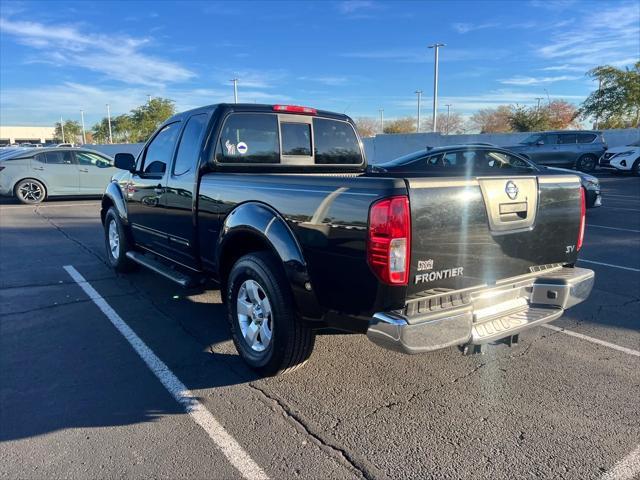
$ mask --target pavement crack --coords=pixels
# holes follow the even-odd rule
[[[79,299],[71,301],[65,302],[61,302],[52,304],[19,311],[3,312],[1,316],[9,316],[13,315],[24,314],[47,310],[70,305],[86,303],[90,303],[94,301],[89,298],[84,299]],[[124,297],[132,295],[131,293],[125,293],[123,294],[116,294],[108,296],[102,296],[105,300],[110,299]]]
[[[249,383],[248,386],[256,392],[262,401],[269,404],[277,409],[296,429],[310,438],[313,443],[323,450],[329,453],[346,466],[353,470],[361,478],[369,480],[383,478],[387,477],[375,467],[371,465],[365,460],[359,458],[345,449],[328,440],[322,435],[311,430],[300,416],[291,410],[285,403],[274,397],[254,383]]]
[[[59,232],[66,238],[77,245],[83,250],[99,260],[102,263],[110,267],[110,266],[106,260],[83,243],[72,236],[68,233],[60,226],[49,217],[40,212],[38,207],[36,206],[34,213],[43,219]]]

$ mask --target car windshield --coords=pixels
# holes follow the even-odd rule
[[[637,147],[640,146],[640,140],[637,141],[629,144],[628,146],[633,146]]]
[[[420,151],[411,153],[394,159],[390,161],[376,165],[376,166],[384,168],[395,167],[400,166],[406,164],[423,157],[427,154],[428,150],[423,150],[425,151]]]
[[[529,136],[520,142],[522,144],[531,145],[536,144],[539,140],[543,139],[541,134],[534,134]]]

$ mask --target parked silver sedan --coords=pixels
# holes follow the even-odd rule
[[[101,195],[113,174],[117,171],[113,165],[113,159],[101,153],[92,150],[77,148],[20,148],[3,150],[0,156],[0,196],[16,196],[19,201],[26,204],[37,204],[52,196]]]

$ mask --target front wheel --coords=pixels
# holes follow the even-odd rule
[[[578,170],[585,172],[592,172],[596,167],[598,160],[596,156],[592,155],[583,155],[578,161],[576,166]]]
[[[17,183],[14,189],[15,195],[22,204],[40,204],[46,197],[46,188],[40,181],[32,179],[25,179]]]
[[[282,268],[273,255],[267,252],[257,252],[240,257],[231,270],[227,284],[227,296],[228,318],[233,340],[237,350],[244,361],[261,375],[270,376],[291,371],[303,365],[309,357],[314,347],[315,337],[314,331],[302,324],[296,316],[292,295]]]
[[[636,159],[632,167],[632,173],[637,176],[640,176],[640,158],[639,158],[637,159]]]
[[[126,234],[125,230],[119,215],[115,208],[111,207],[105,216],[104,227],[106,252],[109,263],[117,272],[124,273],[132,270],[136,266],[130,259],[126,257],[126,252],[132,249]]]

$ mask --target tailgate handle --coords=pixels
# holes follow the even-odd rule
[[[504,222],[515,221],[525,219],[527,218],[527,213],[528,207],[527,202],[519,202],[517,203],[503,203],[499,205],[500,220]]]

